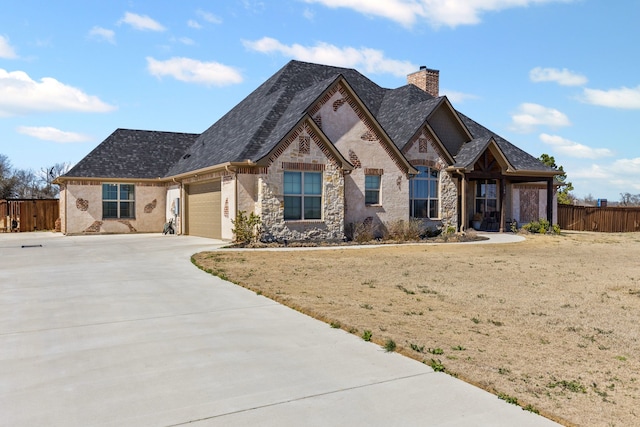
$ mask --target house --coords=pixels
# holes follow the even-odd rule
[[[200,135],[194,134],[118,129],[55,183],[60,184],[61,228],[65,234],[100,233],[160,232],[165,222],[174,218],[179,233],[232,240],[233,221],[238,211],[253,212],[262,218],[265,240],[342,239],[351,224],[382,226],[393,221],[420,218],[428,224],[452,226],[461,231],[470,226],[475,213],[482,218],[482,229],[502,231],[512,219],[521,222],[523,212],[535,211],[555,223],[554,176],[557,172],[455,109],[446,96],[439,96],[439,71],[423,67],[408,76],[408,84],[396,89],[381,88],[356,70],[295,61],[291,61]]]

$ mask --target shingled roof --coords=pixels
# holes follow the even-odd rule
[[[176,175],[227,162],[257,161],[269,153],[274,147],[304,115],[313,102],[340,76],[344,77],[368,110],[378,111],[385,90],[355,70],[295,61],[291,61],[271,77],[202,134],[188,151],[189,156],[181,159],[169,170],[169,175]]]
[[[518,171],[549,172],[554,172],[554,169],[549,167],[536,158],[517,147],[505,139],[486,128],[458,111],[459,116],[475,139],[464,145],[455,158],[457,166],[471,166],[465,163],[476,157],[481,153],[476,150],[483,150],[482,144],[475,144],[474,141],[479,139],[488,141],[488,138],[492,137],[510,164]],[[472,143],[472,146],[467,146]]]
[[[64,177],[119,178],[127,178],[150,179],[165,177],[170,167],[184,154],[185,150],[193,144],[199,134],[152,131],[117,129],[107,138],[68,172]]]
[[[304,117],[319,97],[342,77],[400,151],[409,142],[427,121],[430,116],[445,104],[450,105],[444,97],[434,97],[411,84],[395,89],[387,89],[381,87],[354,69],[329,66],[296,61],[291,61],[201,134],[194,134],[118,129],[69,172],[66,177],[135,178],[170,177],[230,162],[258,161],[266,156]],[[469,167],[468,163],[477,157],[492,137],[511,165],[517,170],[544,172],[554,171],[540,161],[474,121],[449,107],[450,114],[459,116],[462,126],[466,127],[473,139],[455,146],[456,153],[451,153],[457,166]]]

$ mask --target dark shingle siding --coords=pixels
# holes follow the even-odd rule
[[[188,147],[192,145],[199,135],[195,134],[121,129],[117,129],[104,141],[69,171],[65,176],[70,177],[132,178],[155,178],[164,177],[169,169],[183,154]]]

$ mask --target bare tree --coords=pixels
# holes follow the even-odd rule
[[[30,169],[14,169],[11,164],[7,156],[0,154],[0,199],[19,198],[31,199],[42,198],[54,198],[58,196],[60,188],[52,183],[57,177],[66,173],[71,169],[71,163],[57,163],[48,167],[44,167],[36,172]]]
[[[620,193],[621,198],[620,203],[620,205],[625,206],[640,206],[640,194],[632,194],[628,192],[624,193]]]
[[[71,168],[73,164],[66,162],[61,163],[56,163],[51,166],[41,168],[37,175],[40,185],[40,197],[45,198],[53,198],[58,196],[59,192],[59,187],[53,184],[53,181],[58,177],[68,172]]]
[[[0,199],[5,199],[9,198],[14,197],[15,192],[16,180],[13,173],[13,169],[10,161],[6,155],[0,154]]]

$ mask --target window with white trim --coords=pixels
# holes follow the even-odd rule
[[[414,218],[439,218],[439,170],[425,166],[417,166],[418,174],[410,180],[410,215]]]
[[[365,204],[370,205],[380,205],[380,199],[381,175],[365,175]]]
[[[284,171],[284,220],[318,220],[322,218],[322,172],[304,172]]]
[[[103,219],[135,219],[135,189],[133,184],[119,184],[107,183],[102,185],[102,215]]]

